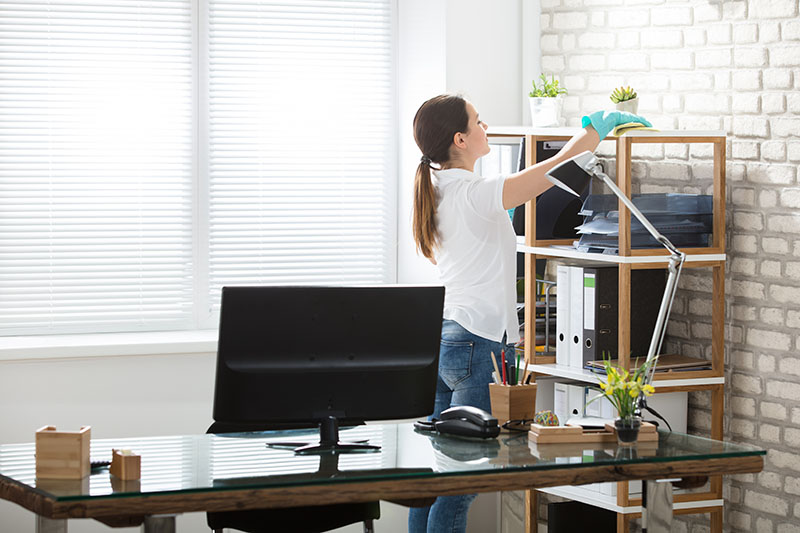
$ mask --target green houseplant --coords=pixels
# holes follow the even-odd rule
[[[560,124],[562,101],[563,103],[562,95],[567,95],[567,90],[559,85],[559,81],[552,75],[548,78],[546,74],[541,74],[538,85],[536,80],[532,80],[532,88],[529,93],[529,100],[533,127],[546,127],[557,126]]]
[[[635,90],[628,86],[627,87],[621,86],[614,89],[610,95],[610,99],[616,106],[617,110],[624,111],[636,114],[638,110],[638,96]]]
[[[655,387],[645,382],[648,368],[657,361],[657,357],[650,363],[646,362],[631,371],[617,367],[612,364],[604,353],[604,364],[606,375],[605,381],[601,380],[598,384],[603,394],[595,397],[590,402],[604,397],[608,399],[616,410],[619,417],[615,420],[615,427],[619,443],[623,445],[631,444],[636,442],[641,424],[641,417],[636,414],[639,395],[652,396]]]

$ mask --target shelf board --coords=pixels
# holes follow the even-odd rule
[[[688,139],[697,142],[710,142],[716,138],[726,138],[726,132],[717,130],[661,130],[657,131],[639,130],[633,130],[624,134],[622,138],[638,138],[642,139],[665,138],[667,143],[672,139],[678,139],[683,142]],[[583,131],[584,128],[574,127],[551,127],[547,128],[527,126],[492,126],[487,131],[488,136],[523,136],[528,135],[544,137],[571,137]],[[614,137],[608,137],[604,140],[611,141],[618,139]]]
[[[725,380],[724,376],[715,376],[711,370],[704,371],[685,371],[695,376],[701,375],[701,377],[681,378],[675,376],[680,376],[681,372],[674,372],[656,373],[652,384],[655,388],[668,387],[683,387],[724,384]],[[580,369],[564,365],[552,364],[528,364],[529,371],[548,376],[564,378],[580,382],[595,384],[599,383],[600,374],[596,374],[586,369]]]
[[[517,251],[523,253],[546,256],[619,264],[667,263],[670,257],[666,255],[646,255],[626,256],[581,252],[574,249],[552,246],[545,246],[531,247],[519,242],[522,237],[518,237]],[[687,255],[685,262],[690,263],[722,262],[726,261],[726,254],[709,253]]]
[[[630,514],[641,513],[642,509],[641,506],[621,506],[617,505],[617,497],[601,493],[582,486],[559,486],[561,487],[540,488],[535,490],[576,501],[622,514]],[[675,501],[672,507],[676,510],[698,508],[719,507],[723,506],[723,499],[703,499],[691,501]]]

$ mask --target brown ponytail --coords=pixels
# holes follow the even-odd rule
[[[439,241],[436,224],[436,200],[434,188],[431,179],[431,161],[441,166],[450,160],[450,149],[455,133],[467,131],[469,120],[465,101],[462,97],[454,95],[440,95],[425,102],[416,113],[414,120],[414,132],[415,140],[423,155],[416,172],[414,187],[413,219],[412,224],[414,238],[419,252],[428,259],[433,259],[434,249]]]

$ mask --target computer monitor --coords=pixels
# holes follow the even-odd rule
[[[320,424],[320,445],[300,452],[361,450],[338,441],[338,424],[342,423],[422,417],[433,413],[437,377],[444,294],[444,286],[398,286],[356,287],[290,286],[224,287],[222,292],[213,415],[216,422],[272,426],[283,423]]]

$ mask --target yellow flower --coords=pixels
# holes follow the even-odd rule
[[[650,396],[654,394],[655,390],[653,386],[648,384],[649,385],[644,385],[642,388],[646,396]]]

